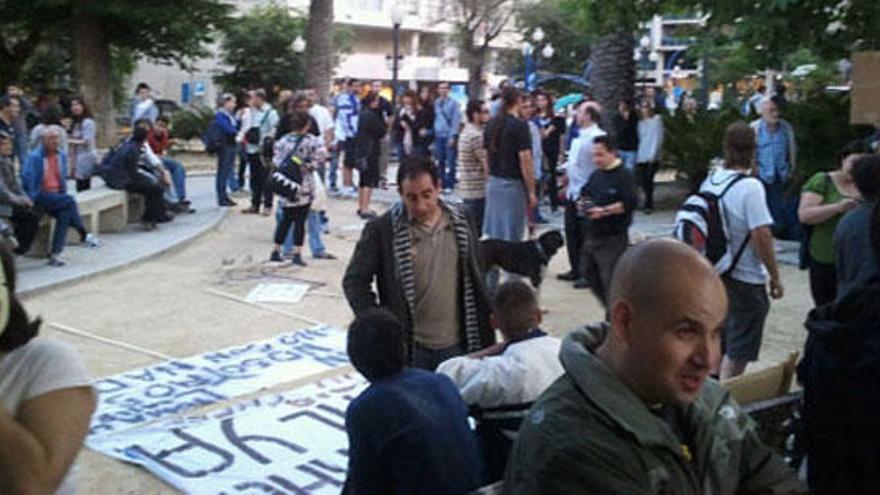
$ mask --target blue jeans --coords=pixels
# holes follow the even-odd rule
[[[19,168],[20,170],[27,161],[28,149],[28,136],[25,132],[20,135],[16,134],[14,141],[14,154],[18,157],[19,161]]]
[[[636,164],[637,155],[637,151],[629,151],[619,150],[618,154],[623,164],[627,170],[633,171]]]
[[[449,145],[450,141],[454,141],[455,137],[444,137],[438,136],[435,141],[435,159],[439,168],[442,181],[442,187],[445,189],[453,189],[456,182],[456,149]]]
[[[337,143],[336,149],[331,153],[330,160],[330,165],[327,180],[329,184],[329,189],[336,189],[337,185],[337,176],[339,159],[341,151],[342,143]]]
[[[55,229],[53,233],[52,246],[51,254],[59,254],[62,252],[66,242],[67,231],[70,226],[76,229],[84,239],[87,232],[81,219],[75,199],[71,195],[60,193],[51,193],[39,192],[34,203],[36,207],[43,210],[56,219]]]
[[[183,166],[179,161],[166,157],[162,157],[161,160],[164,167],[169,171],[177,198],[177,201],[182,201],[186,199],[186,172]],[[173,197],[169,197],[169,201],[174,201]],[[165,195],[170,196],[170,191]]]
[[[472,224],[479,237],[482,233],[483,219],[485,212],[485,206],[486,202],[485,198],[480,198],[478,199],[464,199],[463,202],[466,210],[471,218]]]
[[[233,170],[235,165],[236,149],[234,145],[225,145],[220,148],[217,158],[217,174],[215,180],[215,193],[218,204],[229,200],[227,192],[227,187],[233,190],[233,185],[238,185],[233,174]]]
[[[307,238],[312,256],[321,256],[325,253],[326,249],[321,239],[322,227],[320,212],[314,210],[310,210],[307,217]],[[293,227],[286,234],[282,247],[281,254],[288,255],[292,253],[294,241],[293,236]],[[276,208],[276,221],[280,223],[282,219],[282,207]]]

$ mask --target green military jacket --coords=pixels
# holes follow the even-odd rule
[[[693,449],[684,447],[668,424],[630,391],[592,351],[600,344],[607,330],[597,327],[576,330],[565,338],[559,357],[566,372],[536,402],[524,421],[507,467],[503,493],[521,495],[541,494],[704,495],[797,494],[807,491],[779,456],[761,442],[755,431],[755,424],[714,380],[707,382],[695,403],[676,411],[689,432]]]

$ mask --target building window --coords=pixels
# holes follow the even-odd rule
[[[369,11],[382,11],[383,4],[383,0],[349,0],[349,5],[354,9]]]

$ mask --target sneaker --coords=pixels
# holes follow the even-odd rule
[[[272,250],[270,257],[270,261],[273,262],[282,262],[284,261],[280,253],[280,252]]]
[[[58,254],[51,254],[48,261],[48,265],[54,267],[61,267],[66,265],[66,261]]]
[[[193,214],[197,212],[195,209],[191,207],[191,202],[187,200],[180,200],[176,205],[176,212],[181,213]]]
[[[378,214],[374,211],[370,210],[364,211],[358,210],[357,213],[358,217],[365,220],[370,220],[378,217]]]
[[[92,233],[87,233],[83,241],[85,245],[92,248],[96,248],[102,246],[102,241],[96,236]]]
[[[573,288],[578,289],[585,289],[590,288],[590,284],[586,279],[582,278],[576,280],[573,285]]]
[[[317,254],[313,255],[314,260],[315,259],[328,260],[335,260],[338,258],[333,255],[329,253],[325,252]]]
[[[238,204],[230,199],[224,199],[226,200],[222,200],[219,204],[220,207],[232,207],[237,205]]]
[[[577,274],[573,271],[570,271],[557,275],[557,279],[563,281],[574,281],[578,279],[578,278]]]
[[[292,258],[292,264],[297,266],[306,267],[307,265],[299,254],[294,254]]]

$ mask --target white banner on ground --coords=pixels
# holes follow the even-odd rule
[[[344,414],[349,402],[368,385],[359,374],[352,373],[325,379],[280,395],[270,395],[246,401],[198,417],[176,418],[92,439],[89,446],[104,454],[140,465],[184,493],[212,495],[257,494],[337,495],[341,490],[347,473],[348,445],[344,422]]]
[[[290,283],[261,283],[252,289],[245,298],[246,301],[254,303],[284,303],[295,304],[300,302],[309,290],[310,286],[306,284]]]
[[[348,364],[345,332],[334,327],[320,326],[283,334],[270,339],[166,362],[104,378],[96,381],[94,385],[99,394],[98,406],[92,420],[88,441],[144,423],[261,390],[265,388]]]

